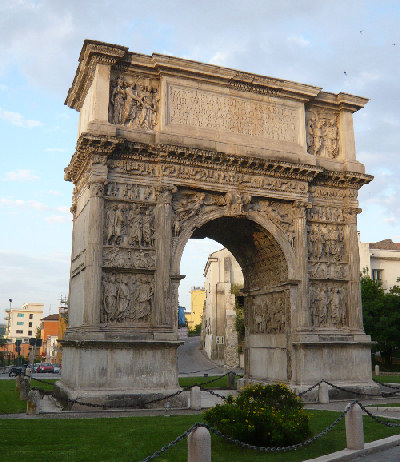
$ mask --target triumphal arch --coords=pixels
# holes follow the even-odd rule
[[[225,245],[240,263],[245,279],[245,373],[248,378],[284,382],[300,389],[323,379],[345,386],[371,388],[370,339],[363,331],[360,291],[357,233],[358,189],[372,179],[356,159],[352,114],[364,106],[368,99],[344,93],[326,93],[320,87],[282,80],[158,54],[149,56],[131,52],[126,47],[87,40],[82,49],[76,74],[65,103],[80,112],[79,133],[76,150],[65,172],[65,179],[74,183],[72,211],[74,221],[70,281],[69,326],[63,340],[63,369],[59,389],[71,398],[100,402],[138,405],[179,390],[176,365],[178,288],[181,278],[180,261],[187,239],[209,237]]]

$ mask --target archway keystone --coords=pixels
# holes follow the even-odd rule
[[[65,179],[74,183],[72,211],[74,219],[70,285],[69,325],[63,340],[63,367],[59,390],[71,398],[101,403],[141,406],[147,401],[179,390],[176,363],[178,342],[176,312],[182,251],[189,238],[211,237],[226,245],[243,269],[245,284],[246,336],[246,376],[254,380],[283,381],[300,389],[323,379],[353,387],[371,388],[370,337],[363,334],[357,240],[358,188],[372,180],[356,158],[351,114],[363,107],[367,99],[351,95],[326,93],[317,87],[232,70],[157,54],[149,56],[129,52],[125,47],[87,40],[83,46],[76,75],[65,103],[80,112],[79,135],[75,154],[65,172]],[[175,405],[183,404],[177,396]]]

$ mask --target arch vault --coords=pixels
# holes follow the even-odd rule
[[[360,292],[357,234],[358,189],[372,179],[356,159],[351,114],[363,107],[367,100],[353,95],[325,93],[320,88],[156,54],[149,56],[129,52],[125,47],[87,40],[83,46],[76,75],[65,104],[80,111],[79,134],[76,151],[66,171],[66,180],[74,182],[72,211],[74,219],[70,284],[69,326],[63,340],[63,367],[59,390],[70,398],[136,406],[178,390],[176,360],[177,338],[177,296],[180,279],[179,262],[188,238],[210,237],[227,246],[242,267],[245,283],[246,340],[245,373],[249,379],[283,381],[300,389],[324,378],[345,386],[371,388],[370,339],[363,331]],[[179,394],[174,404],[183,404]]]

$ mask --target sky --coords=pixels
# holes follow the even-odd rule
[[[400,165],[397,159],[400,153],[400,26],[400,1],[286,0],[228,0],[145,0],[79,0],[2,0],[0,4],[0,193],[0,324],[11,297],[13,308],[28,302],[45,303],[45,315],[57,312],[59,298],[68,294],[72,225],[70,212],[72,184],[63,180],[64,170],[74,152],[79,114],[63,105],[74,76],[84,38],[120,44],[136,52],[147,54],[155,52],[318,86],[329,92],[345,92],[370,98],[370,103],[353,116],[358,160],[365,164],[366,172],[375,176],[375,180],[360,190],[359,230],[362,242],[374,242],[387,238],[400,242]],[[180,304],[190,308],[190,287],[203,285],[203,270],[209,253],[222,247],[211,240],[189,242],[182,257],[181,274],[187,275],[180,288]]]

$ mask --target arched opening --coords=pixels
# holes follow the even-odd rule
[[[242,268],[244,283],[245,338],[245,373],[248,377],[274,381],[289,381],[291,377],[290,350],[288,341],[291,325],[291,310],[293,295],[293,287],[289,282],[289,268],[287,256],[275,236],[263,226],[252,219],[242,216],[221,216],[216,218],[206,219],[191,232],[190,239],[210,238],[220,243],[230,251]]]

